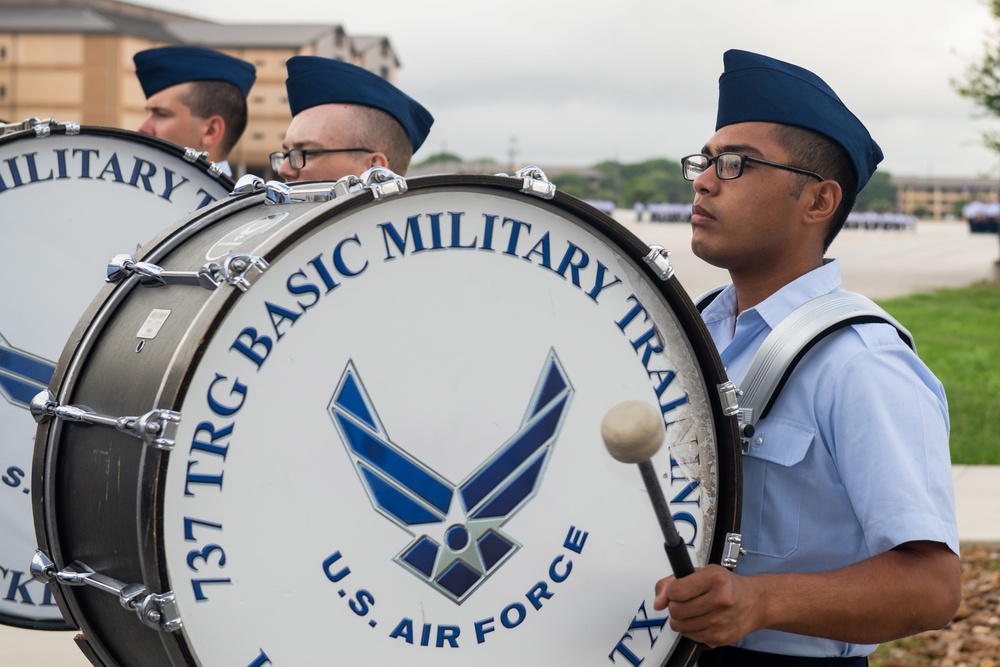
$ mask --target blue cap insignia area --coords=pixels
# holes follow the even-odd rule
[[[500,528],[536,495],[574,391],[554,351],[550,350],[520,428],[457,486],[415,458],[391,441],[352,361],[347,364],[328,409],[375,510],[415,537],[393,560],[457,604],[461,604],[522,546]]]

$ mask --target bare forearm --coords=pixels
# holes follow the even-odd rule
[[[709,646],[730,645],[756,630],[771,629],[853,643],[871,644],[906,636],[948,624],[960,602],[961,591],[959,558],[944,545],[930,542],[913,542],[851,566],[828,572],[741,576],[714,565],[700,568],[692,575],[679,579],[668,577],[657,583],[655,609],[662,609],[669,605],[672,629]]]
[[[898,548],[849,567],[827,573],[766,575],[754,578],[753,585],[760,594],[760,627],[854,643],[878,643],[941,627],[950,621],[960,602],[960,571],[958,557],[943,545],[916,543]]]

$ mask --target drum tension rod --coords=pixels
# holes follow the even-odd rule
[[[54,582],[69,586],[90,586],[107,593],[117,595],[123,608],[136,613],[142,623],[155,630],[175,632],[183,626],[176,603],[176,599],[172,590],[162,594],[151,594],[141,584],[127,584],[111,577],[94,571],[81,561],[73,561],[65,570],[58,570],[48,556],[40,550],[36,550],[31,562],[30,571],[34,579],[42,584]]]
[[[133,276],[138,276],[139,284],[146,287],[160,287],[168,285],[177,285],[198,286],[212,291],[225,282],[245,292],[269,266],[268,262],[262,257],[245,254],[235,254],[227,256],[222,262],[208,262],[196,271],[171,271],[154,264],[145,262],[136,262],[131,255],[121,254],[113,257],[107,265],[106,282],[119,283]]]
[[[97,425],[113,427],[119,431],[139,439],[152,448],[169,451],[173,449],[176,427],[182,415],[178,412],[169,410],[153,410],[142,415],[115,417],[98,414],[86,407],[70,405],[60,405],[50,390],[42,390],[30,402],[30,411],[37,424],[46,423],[53,417],[67,421],[78,422],[90,425]]]

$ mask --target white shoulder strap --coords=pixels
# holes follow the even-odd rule
[[[915,351],[915,345],[911,334],[889,314],[869,299],[859,294],[848,292],[834,292],[813,299],[801,305],[777,325],[765,339],[750,365],[742,383],[740,401],[740,429],[746,443],[757,421],[766,416],[778,394],[797,363],[808,350],[823,338],[836,330],[856,323],[873,322],[885,322],[895,327],[902,340]]]

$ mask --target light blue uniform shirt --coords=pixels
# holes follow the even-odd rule
[[[741,530],[746,555],[735,570],[740,575],[828,571],[856,563],[910,541],[925,540],[945,543],[958,554],[958,540],[948,440],[949,426],[946,397],[939,381],[887,323],[855,324],[826,337],[801,358],[766,418],[758,422],[749,453],[743,456],[743,508]],[[834,260],[787,285],[758,305],[737,315],[735,290],[729,285],[702,313],[730,378],[738,386],[767,334],[797,307],[814,297],[840,290],[840,264]],[[737,646],[756,651],[812,657],[867,656],[875,646],[851,644],[764,629],[746,636]]]

